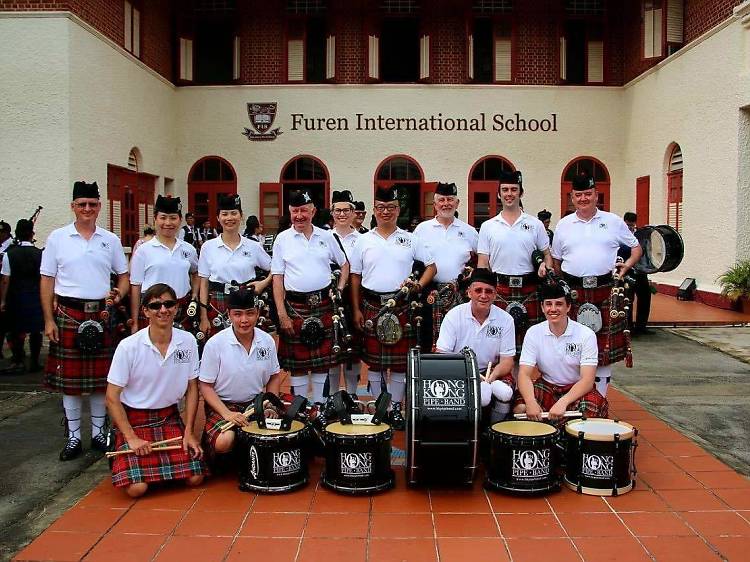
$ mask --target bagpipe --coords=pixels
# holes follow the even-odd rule
[[[625,364],[627,368],[632,368],[633,364],[632,349],[632,337],[630,327],[628,324],[630,310],[632,305],[630,288],[635,286],[635,279],[629,275],[621,275],[617,266],[624,263],[623,257],[618,256],[612,273],[613,283],[610,294],[610,311],[609,334],[611,335],[613,322],[619,319],[625,322],[625,326],[623,332],[625,338],[626,346]]]
[[[332,351],[337,354],[341,352],[342,348],[342,343],[346,346],[345,353],[349,355],[353,351],[351,345],[353,337],[346,320],[344,301],[341,290],[339,289],[338,282],[341,275],[341,271],[337,269],[331,273],[331,295],[334,309],[334,313],[332,317],[333,325],[333,342]]]
[[[115,346],[130,333],[130,329],[134,322],[129,316],[127,306],[121,301],[116,304],[111,296],[107,296],[105,300],[105,308],[99,312],[98,319],[92,318],[79,322],[75,340],[76,345],[83,353],[94,353],[104,346],[104,336],[105,330],[111,335],[112,341]]]
[[[393,313],[394,309],[405,301],[408,302],[408,318],[404,327],[408,329],[414,325],[418,334],[421,329],[422,320],[421,311],[423,304],[419,300],[419,296],[413,294],[412,287],[417,281],[417,273],[412,271],[395,295],[385,301],[375,316],[365,321],[365,328],[369,330],[375,329],[375,333],[379,342],[385,345],[395,345],[403,337],[403,331],[397,315]]]
[[[473,271],[473,267],[466,265],[458,276],[455,282],[450,282],[445,284],[440,288],[431,290],[426,299],[427,304],[432,305],[439,303],[444,299],[453,293],[457,292],[461,292],[466,289],[466,283],[470,278]]]

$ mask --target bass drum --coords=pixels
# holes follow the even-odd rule
[[[406,463],[406,478],[410,486],[433,482],[469,485],[474,481],[478,460],[479,426],[481,417],[479,383],[480,378],[474,352],[466,347],[461,354],[422,354],[416,349],[410,350],[407,370],[406,435],[407,456]]]
[[[684,244],[681,236],[673,227],[666,225],[645,226],[636,231],[635,235],[643,250],[643,254],[639,262],[635,264],[634,268],[637,272],[647,274],[672,271],[680,265],[684,255]]]

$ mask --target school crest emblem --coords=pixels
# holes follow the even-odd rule
[[[277,112],[277,102],[247,102],[247,112],[253,129],[245,128],[242,134],[252,141],[267,141],[274,140],[282,133],[278,127],[273,129],[272,128]]]

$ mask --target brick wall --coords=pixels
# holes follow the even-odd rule
[[[337,0],[332,7],[329,24],[336,38],[336,83],[360,84],[366,82],[366,67],[367,35],[364,29],[365,13],[364,8],[356,3],[345,0]]]
[[[728,18],[732,14],[733,8],[742,3],[743,0],[684,0],[684,30],[686,43],[695,39],[716,25]]]
[[[430,73],[429,82],[444,84],[458,84],[466,82],[467,78],[466,65],[468,59],[467,54],[467,44],[464,3],[460,1],[450,0],[425,10],[422,25],[423,32],[429,34],[430,40]]]
[[[559,57],[559,37],[557,17],[559,3],[554,0],[518,0],[514,5],[515,35],[515,83],[520,84],[551,85],[558,84],[560,72]]]
[[[172,10],[170,0],[147,0],[143,2],[141,20],[141,59],[148,66],[169,80],[173,82],[173,55],[174,49],[172,29]]]
[[[238,3],[238,17],[242,52],[240,74],[240,83],[249,84],[270,84],[285,83],[286,53],[285,37],[284,8],[283,3],[254,0]]]

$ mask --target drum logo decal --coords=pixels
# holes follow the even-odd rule
[[[551,449],[542,449],[540,450],[513,450],[513,460],[512,473],[514,478],[527,479],[532,479],[549,476],[551,468],[550,459]]]
[[[372,453],[352,453],[341,453],[340,457],[341,461],[341,471],[342,475],[355,476],[367,476],[373,473]]]
[[[259,472],[259,466],[258,453],[256,448],[253,444],[249,450],[249,471],[253,478],[257,479]]]
[[[294,449],[289,451],[275,452],[273,454],[273,473],[276,475],[283,475],[297,473],[301,467],[301,449]]]
[[[582,461],[582,475],[594,478],[612,478],[614,465],[614,456],[608,455],[596,455],[584,453]]]
[[[424,381],[423,390],[423,405],[427,407],[445,409],[457,409],[467,406],[466,391],[466,380],[454,380],[436,379],[431,381]]]

